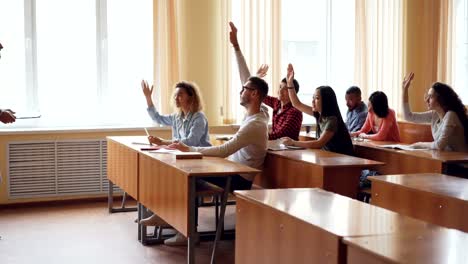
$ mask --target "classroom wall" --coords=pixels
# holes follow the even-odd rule
[[[180,69],[181,79],[192,80],[196,82],[199,86],[205,103],[204,111],[211,125],[222,125],[222,117],[220,113],[220,108],[222,103],[221,78],[223,68],[221,64],[221,32],[219,23],[221,14],[221,1],[217,0],[180,0],[180,62],[181,60]]]

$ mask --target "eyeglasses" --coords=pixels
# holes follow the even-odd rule
[[[245,89],[253,91],[253,90],[257,90],[255,88],[251,88],[246,86],[242,86],[242,91],[246,90]]]

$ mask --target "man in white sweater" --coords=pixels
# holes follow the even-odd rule
[[[227,157],[229,160],[243,164],[254,168],[261,169],[267,152],[268,134],[268,123],[269,117],[266,109],[261,106],[263,100],[268,92],[268,84],[261,78],[251,76],[243,85],[240,94],[240,104],[246,108],[246,115],[238,131],[233,138],[222,145],[210,147],[189,147],[182,143],[175,143],[171,146],[186,152],[191,151],[200,152],[206,156]],[[250,189],[253,181],[253,176],[245,175],[235,175],[232,179],[232,189],[236,190],[241,189]],[[221,182],[214,182],[210,178],[209,181],[216,184],[225,187]],[[222,178],[213,178],[213,180],[217,179],[222,181]]]
[[[269,116],[266,108],[261,106],[262,102],[268,93],[268,84],[262,79],[258,77],[249,77],[247,81],[243,84],[240,94],[240,104],[246,108],[246,115],[238,131],[233,138],[222,145],[209,147],[190,147],[180,142],[174,143],[170,146],[185,152],[193,151],[200,152],[206,156],[226,157],[230,160],[236,162],[258,169],[262,169],[263,163],[267,152],[268,134],[268,124]],[[230,191],[235,190],[244,190],[251,189],[254,176],[248,175],[232,175]],[[187,245],[187,240],[180,232],[173,237],[165,240],[164,243],[171,246]],[[223,188],[226,186],[226,177],[204,177],[203,180],[210,182]]]

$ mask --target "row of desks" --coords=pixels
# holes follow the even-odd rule
[[[413,150],[409,151],[384,148],[380,147],[382,145],[397,144],[396,142],[378,141],[368,141],[370,140],[359,141],[353,140],[354,149],[357,157],[383,162],[385,164],[376,168],[379,173],[384,175],[388,174],[413,173],[445,173],[447,168],[451,164],[468,163],[468,153],[462,152],[453,152],[434,150]],[[304,133],[306,132],[300,132],[300,140],[315,140],[315,132]]]
[[[466,263],[468,256],[466,249],[468,242],[468,234],[455,230],[434,225],[375,206],[319,189],[281,189],[275,190],[236,191],[237,201],[236,246],[236,263],[401,263]]]
[[[209,158],[193,161],[177,161],[164,154],[151,154],[139,151],[139,146],[132,145],[131,142],[145,140],[132,138],[123,139],[110,138],[108,142],[109,154],[109,179],[115,183],[177,228],[180,232],[189,237],[196,231],[193,225],[193,185],[196,177],[216,174],[223,176],[240,172],[239,168],[232,164],[224,164],[224,159]],[[415,167],[417,171],[442,172],[446,163],[468,161],[467,155],[452,154],[448,155],[435,151],[418,153],[413,151],[404,151],[383,149],[367,142],[357,142],[355,148],[369,149],[382,152],[396,157],[383,159],[376,155],[368,155],[369,159],[353,157],[320,150],[270,151],[266,157],[264,173],[256,177],[256,184],[270,188],[317,187],[354,198],[356,197],[359,176],[362,169],[376,169],[380,171],[407,168],[399,164],[399,160],[408,157],[416,159],[412,161],[416,166],[406,166],[413,172]],[[426,218],[416,215],[410,215],[430,222],[466,231],[463,219],[467,219],[466,214],[466,205],[456,206],[435,195],[432,200],[421,195],[413,204],[407,203],[408,195],[396,190],[394,186],[389,189],[381,184],[376,184],[372,191],[374,197],[372,201],[379,206],[394,210],[388,201],[394,201],[393,206],[404,204],[409,207],[403,210],[414,212],[415,207],[421,206],[433,209],[428,213],[419,213],[433,218]],[[254,212],[254,217],[265,220],[279,221],[280,216],[263,218]],[[339,219],[354,219],[349,212],[337,217]],[[329,210],[342,208],[349,209],[349,205],[335,205]],[[438,182],[439,189],[447,188],[448,180],[444,183]],[[189,244],[189,263],[193,256],[193,247]],[[361,235],[351,235],[342,241],[351,240]],[[423,160],[429,162],[422,167],[417,164]],[[247,211],[238,204],[238,213]],[[438,201],[436,208],[431,208],[432,201]],[[450,217],[451,212],[458,212],[457,217]],[[392,232],[382,232],[382,239]],[[449,217],[436,217],[448,212]],[[179,175],[168,179],[168,174]],[[289,207],[286,199],[283,206]],[[379,221],[377,225],[389,223]],[[219,166],[209,167],[216,162]],[[395,198],[395,193],[403,193]],[[407,239],[398,234],[399,239]],[[301,234],[302,227],[297,230]],[[278,236],[271,232],[270,236]],[[295,235],[288,238],[294,239]],[[175,197],[173,193],[178,193]]]
[[[116,184],[140,203],[155,213],[188,238],[187,259],[188,263],[195,263],[195,241],[194,237],[197,233],[196,224],[196,208],[195,204],[196,194],[196,179],[202,177],[229,177],[235,174],[256,174],[260,171],[222,158],[212,157],[205,157],[201,159],[176,160],[174,155],[151,153],[147,151],[141,151],[141,145],[133,144],[135,142],[147,142],[146,137],[108,137],[107,144],[108,155],[107,159],[108,165],[108,178],[111,184]],[[226,192],[223,196],[227,198]]]

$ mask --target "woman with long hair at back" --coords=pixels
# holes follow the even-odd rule
[[[340,112],[335,93],[331,87],[327,86],[321,86],[316,89],[313,96],[312,107],[301,103],[294,89],[293,83],[294,77],[294,71],[293,66],[289,63],[287,71],[287,86],[290,98],[293,106],[304,113],[314,116],[316,118],[317,128],[317,140],[305,141],[297,141],[286,137],[282,138],[285,145],[295,146],[309,148],[322,149],[343,154],[352,155],[354,154],[353,147],[349,133],[343,120]]]
[[[405,78],[402,85],[403,91],[403,110],[404,118],[408,121],[418,123],[430,123],[434,141],[430,142],[418,142],[410,145],[415,148],[425,148],[449,151],[468,152],[468,123],[467,110],[459,97],[449,85],[439,82],[433,83],[425,96],[425,100],[428,110],[425,112],[412,112],[409,103],[408,91],[415,74],[410,72]]]

